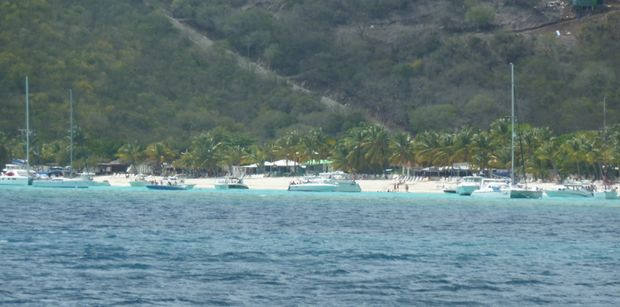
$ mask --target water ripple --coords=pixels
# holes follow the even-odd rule
[[[252,191],[233,193],[199,190],[188,193],[154,193],[137,189],[47,190],[0,189],[0,199],[9,200],[0,204],[0,305],[267,305],[363,306],[368,305],[453,305],[464,306],[529,305],[619,305],[620,227],[620,202],[564,201],[481,202],[461,197],[378,193],[302,195],[271,191]]]

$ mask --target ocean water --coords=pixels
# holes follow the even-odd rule
[[[620,305],[620,201],[588,200],[480,200],[452,195],[426,195],[387,193],[321,194],[266,191],[219,191],[213,190],[159,191],[125,188],[97,188],[78,190],[23,188],[0,188],[0,305],[211,305],[275,306],[280,305],[352,306],[429,305],[610,305]]]

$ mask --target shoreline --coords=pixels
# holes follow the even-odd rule
[[[396,179],[361,179],[356,181],[360,186],[362,192],[386,192],[409,193],[443,193],[444,187],[454,186],[457,182],[448,182],[440,180],[427,180],[400,182]],[[261,190],[287,190],[290,182],[299,179],[299,177],[269,177],[251,176],[244,178],[244,182],[250,189]],[[130,187],[129,182],[133,180],[133,176],[126,177],[125,175],[106,175],[104,176],[95,176],[94,180],[99,182],[108,181],[111,186],[124,187]],[[194,184],[196,188],[214,188],[215,182],[224,177],[213,177],[211,178],[198,178],[182,179],[189,184]],[[541,188],[548,188],[556,184],[554,183],[540,183],[530,183],[530,185]],[[152,180],[160,180],[164,177],[158,176],[152,176]]]

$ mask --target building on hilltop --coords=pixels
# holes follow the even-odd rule
[[[593,8],[603,4],[603,0],[571,0],[571,3],[573,7],[578,8]]]

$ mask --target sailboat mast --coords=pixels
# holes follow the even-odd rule
[[[29,154],[29,138],[30,134],[29,119],[29,93],[28,76],[26,76],[25,81],[25,92],[26,114],[26,162],[28,178],[30,175]]]
[[[606,137],[607,137],[606,134],[606,96],[604,96],[603,103],[603,133],[605,142],[607,140]]]
[[[70,112],[70,160],[71,176],[73,173],[73,106],[72,93],[72,89],[70,89],[69,92]]]
[[[511,184],[515,184],[515,175],[514,170],[515,158],[514,151],[515,133],[514,128],[515,130],[515,99],[514,76],[514,64],[510,62],[511,72],[511,128]]]

